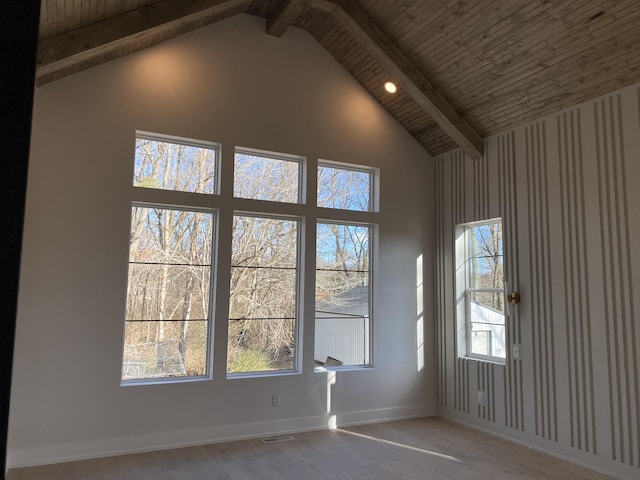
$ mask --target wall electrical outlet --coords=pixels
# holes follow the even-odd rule
[[[483,391],[478,391],[477,394],[477,403],[480,405],[484,405],[485,401],[485,392]]]
[[[275,407],[279,407],[280,405],[280,394],[273,394],[272,397],[272,406]]]
[[[512,358],[515,359],[520,359],[521,357],[521,347],[519,344],[516,344],[512,345]]]

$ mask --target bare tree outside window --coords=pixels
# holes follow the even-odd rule
[[[163,206],[133,205],[131,212],[131,223],[129,247],[129,261],[122,374],[122,381],[205,376],[208,372],[208,340],[210,317],[210,295],[213,260],[212,256],[215,220],[212,212],[197,211],[187,206],[183,208],[167,208]],[[219,148],[213,144],[199,144],[140,134],[136,136],[133,182],[135,187],[211,194],[216,192],[216,174]]]
[[[135,187],[159,191],[144,196],[164,203],[133,203],[131,215],[122,381],[127,382],[166,380],[210,375],[210,350],[212,281],[215,271],[216,211],[202,208],[203,197],[191,194],[218,195],[219,146],[215,144],[141,133],[136,136],[133,181]],[[302,157],[238,148],[234,155],[233,196],[231,205],[252,205],[246,199],[262,202],[257,212],[234,211],[231,229],[220,234],[231,236],[231,271],[228,294],[218,301],[228,302],[227,357],[227,374],[235,375],[290,371],[297,371],[299,316],[299,272],[302,219],[288,214],[284,204],[303,202],[302,187],[304,161]],[[320,161],[318,171],[317,204],[330,219],[316,222],[316,352],[325,364],[328,358],[345,365],[370,366],[371,248],[372,224],[345,222],[340,211],[372,212],[374,170]],[[212,197],[212,205],[221,204],[220,197]],[[160,189],[184,194],[159,193]]]
[[[136,187],[151,188],[178,191],[215,194],[218,150],[218,146],[201,146],[163,141],[156,138],[139,135],[136,139],[134,174],[133,180]]]
[[[124,380],[152,378],[205,375],[207,363],[207,335],[209,320],[209,304],[212,255],[213,215],[209,213],[134,206],[132,212],[124,355],[122,376]]]
[[[240,150],[235,153],[234,178],[234,197],[291,203],[299,203],[300,170],[300,159],[294,159],[270,157]]]
[[[340,168],[333,166],[320,164],[318,168],[318,190],[317,203],[319,207],[324,207],[338,209],[361,211],[371,211],[371,204],[372,176],[371,171],[354,169]]]
[[[504,313],[504,297],[503,293],[504,283],[502,237],[502,226],[501,222],[478,225],[470,228],[469,236],[470,256],[470,288],[478,290],[474,297],[474,301]],[[484,289],[489,289],[489,291],[479,291]]]
[[[468,353],[482,357],[504,359],[506,355],[505,340],[505,312],[503,246],[502,223],[499,219],[467,225],[464,231],[468,250],[466,262],[468,285],[465,292],[466,302],[467,343]]]
[[[289,219],[243,215],[235,215],[233,225],[232,266],[229,303],[228,356],[227,372],[240,373],[277,370],[291,370],[295,368],[297,313],[298,221]]]
[[[366,366],[371,364],[370,352],[371,338],[371,243],[372,225],[323,220],[317,222],[316,237],[316,298],[314,359],[317,366],[355,365]],[[374,170],[322,161],[318,164],[317,189],[317,203],[319,207],[334,209],[334,218],[341,216],[340,210],[367,212],[373,211],[374,188]]]

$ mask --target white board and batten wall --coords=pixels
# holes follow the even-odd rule
[[[640,256],[640,156],[639,85],[634,85],[486,139],[485,157],[471,160],[458,150],[436,157],[436,307],[438,402],[439,414],[482,428],[623,478],[637,478],[640,474]],[[456,352],[453,310],[453,232],[456,224],[497,217],[503,217],[506,280],[521,294],[521,302],[507,320],[508,345],[520,345],[520,359],[508,354],[506,366],[464,359]],[[485,392],[483,404],[478,404],[478,391]]]

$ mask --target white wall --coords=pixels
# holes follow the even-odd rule
[[[417,318],[416,261],[423,254],[425,305],[432,305],[433,162],[422,148],[306,33],[292,28],[280,39],[265,35],[263,20],[241,15],[140,52],[38,88],[35,102],[10,419],[8,464],[12,467],[277,432],[326,427],[335,415],[338,424],[428,414],[435,412],[434,373],[432,349],[418,349],[418,343],[433,345],[432,316],[428,310],[422,322]],[[327,373],[313,373],[311,328],[304,329],[302,375],[226,380],[222,354],[226,338],[215,336],[214,380],[201,382],[120,387],[120,375],[127,265],[130,203],[133,198],[132,172],[135,129],[222,143],[224,172],[236,145],[307,156],[312,164],[320,158],[381,168],[381,203],[377,294],[374,325],[374,369],[337,373],[331,391],[331,411],[327,413]],[[271,407],[272,393],[281,394],[281,407]]]
[[[436,271],[438,410],[439,414],[479,427],[624,478],[640,477],[640,252],[638,248],[640,235],[640,85],[634,85],[485,140],[486,156],[473,161],[458,150],[436,158]],[[456,224],[500,216],[504,219],[505,273],[523,299],[507,322],[508,344],[521,344],[522,359],[507,358],[506,366],[459,358],[456,350],[453,271],[453,229]],[[487,392],[487,403],[477,405],[477,390]]]

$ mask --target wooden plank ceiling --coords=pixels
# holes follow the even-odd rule
[[[266,34],[281,36],[291,26],[307,30],[433,156],[460,146],[472,156],[482,155],[482,138],[640,80],[640,1],[632,0],[234,0],[42,0],[36,84],[41,85],[147,47],[236,14],[245,13],[266,18]],[[400,87],[394,96],[385,92],[382,85],[391,79]]]

